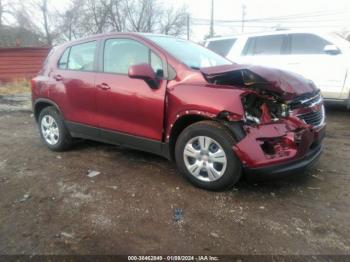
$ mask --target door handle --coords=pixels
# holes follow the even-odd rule
[[[112,88],[107,84],[105,83],[100,83],[102,84],[98,85],[99,88],[103,90],[108,90]]]
[[[57,81],[62,81],[63,79],[63,77],[62,76],[58,74],[59,75],[55,75],[53,78]]]

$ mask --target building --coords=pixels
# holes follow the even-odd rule
[[[13,48],[0,48],[0,82],[8,82],[13,81],[19,79],[29,79],[36,75],[41,68],[45,59],[49,52],[51,48],[47,47],[15,47]]]

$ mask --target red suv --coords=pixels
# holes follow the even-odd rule
[[[322,96],[312,82],[300,76],[284,71],[256,66],[235,64],[205,48],[188,41],[161,35],[126,33],[108,33],[60,45],[51,51],[40,74],[32,80],[32,95],[34,115],[38,123],[42,140],[52,150],[59,151],[67,149],[75,138],[82,138],[122,145],[156,154],[175,161],[178,168],[190,182],[202,188],[217,190],[234,185],[243,173],[262,174],[282,174],[301,171],[315,162],[321,154],[325,125],[325,115]]]

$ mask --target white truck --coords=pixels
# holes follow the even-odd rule
[[[207,40],[205,44],[206,47],[237,63],[244,64],[254,64],[272,67],[290,71],[300,74],[313,81],[320,90],[326,101],[332,101],[346,104],[349,109],[350,105],[350,46],[350,42],[333,33],[301,31],[287,31],[277,31],[266,33],[261,33],[233,36],[212,38]]]

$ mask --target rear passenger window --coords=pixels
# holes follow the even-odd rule
[[[330,45],[331,43],[318,36],[311,34],[291,34],[290,37],[290,50],[291,54],[323,54],[324,52],[324,48],[326,45]]]
[[[58,63],[58,68],[61,69],[67,69],[68,59],[70,48],[67,48],[62,55]]]
[[[226,56],[229,52],[236,41],[236,39],[224,39],[220,40],[216,40],[210,41],[207,47],[209,49],[223,56]]]
[[[145,63],[149,63],[149,48],[134,40],[128,39],[110,39],[105,42],[104,55],[104,60],[103,71],[105,72],[112,73],[127,74],[129,67],[133,65]],[[156,63],[153,65],[156,66]]]
[[[253,37],[249,38],[243,51],[243,55],[278,55],[282,53],[283,46],[284,42],[284,35],[268,35],[270,36],[265,36]]]
[[[72,46],[69,54],[68,65],[68,69],[72,70],[89,71],[93,71],[94,69],[94,63],[96,47],[96,41],[92,42],[90,42],[73,46]]]

